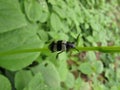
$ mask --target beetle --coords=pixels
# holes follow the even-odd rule
[[[66,51],[67,53],[70,49],[74,49],[78,51],[79,53],[79,51],[76,47],[75,42],[71,42],[62,40],[57,40],[59,41],[54,42],[56,41],[51,42],[49,46],[50,51],[53,52],[58,52],[56,56],[57,59],[58,57],[58,55],[63,52]],[[80,34],[79,34],[75,40],[78,40],[78,38]]]

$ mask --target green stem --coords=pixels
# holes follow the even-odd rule
[[[15,50],[4,52],[0,52],[0,56],[13,55],[14,54],[27,53],[37,52],[48,51],[48,48],[35,48],[33,49],[27,49],[19,50]]]
[[[120,52],[120,46],[112,47],[114,46],[104,46],[102,47],[77,47],[78,50],[83,51],[97,51],[101,52],[110,53]],[[46,48],[39,48],[29,49],[19,50],[15,50],[4,52],[0,52],[0,56],[13,55],[14,54],[27,53],[36,52],[40,52],[49,51],[48,48],[44,47]]]
[[[100,47],[77,47],[78,50],[83,51],[96,51],[108,53],[120,52],[120,46],[104,46]]]

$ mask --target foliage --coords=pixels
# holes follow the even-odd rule
[[[119,32],[120,18],[119,13],[119,7],[120,3],[119,0],[73,0],[75,1],[69,0],[0,0],[0,86],[0,90],[93,90],[120,90],[120,73],[119,68],[120,70],[119,53],[102,53],[94,51],[89,51],[88,47],[86,52],[85,49],[81,49],[80,53],[76,52],[77,51],[72,50],[66,54],[66,52],[61,53],[56,61],[56,53],[51,53],[47,48],[51,41],[56,40],[65,40],[74,41],[78,34],[80,33],[80,37],[78,38],[78,42],[76,41],[77,46],[80,50],[79,46],[85,47],[102,46],[120,46]],[[112,48],[107,52],[112,52],[113,48]]]

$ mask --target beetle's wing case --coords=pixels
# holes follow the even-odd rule
[[[57,44],[55,43],[53,48],[53,52],[56,52],[57,50]]]
[[[54,41],[49,45],[49,49],[53,52],[55,52],[56,47],[57,47],[55,42]]]
[[[66,41],[62,41],[62,50],[65,51],[67,50],[66,44],[68,43]]]
[[[56,42],[54,41],[49,45],[49,49],[53,52],[60,51],[65,51],[66,49],[66,41],[60,40]]]
[[[57,51],[66,51],[66,41],[60,40],[58,41],[57,41],[56,45],[57,43]]]

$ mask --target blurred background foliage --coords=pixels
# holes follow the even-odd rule
[[[40,44],[35,43],[36,47],[40,46],[41,47],[47,47],[53,40],[58,41],[56,40],[61,40],[74,41],[76,37],[80,34],[80,36],[76,42],[78,48],[80,46],[86,47],[89,46],[119,46],[120,44],[120,4],[120,0],[7,0],[10,1],[18,1],[14,3],[20,8],[20,9],[25,18],[22,22],[26,24],[20,26],[29,25],[27,29],[26,33],[22,33],[23,37],[30,36],[32,40],[30,42],[34,41],[31,33],[35,33],[38,38],[39,36]],[[68,53],[64,52],[60,54],[58,59],[56,59],[56,53],[52,53],[48,51],[43,51],[38,55],[34,56],[27,56],[22,63],[17,60],[18,64],[15,64],[9,67],[9,62],[7,65],[3,63],[0,66],[4,67],[1,69],[0,82],[0,90],[11,90],[11,88],[14,90],[120,90],[120,53],[105,53],[89,51],[83,51],[77,52],[72,50]],[[11,31],[16,28],[20,28],[16,25],[11,28]],[[6,88],[1,85],[8,85],[8,83],[12,83]],[[27,59],[32,59],[31,63],[26,62]],[[6,79],[4,83],[1,83],[2,79]],[[6,32],[6,29],[2,28],[5,31],[1,31],[0,33]],[[25,61],[26,63],[22,65]],[[28,33],[30,29],[30,33]],[[4,78],[6,77],[9,79]],[[11,6],[12,8],[12,3]]]

